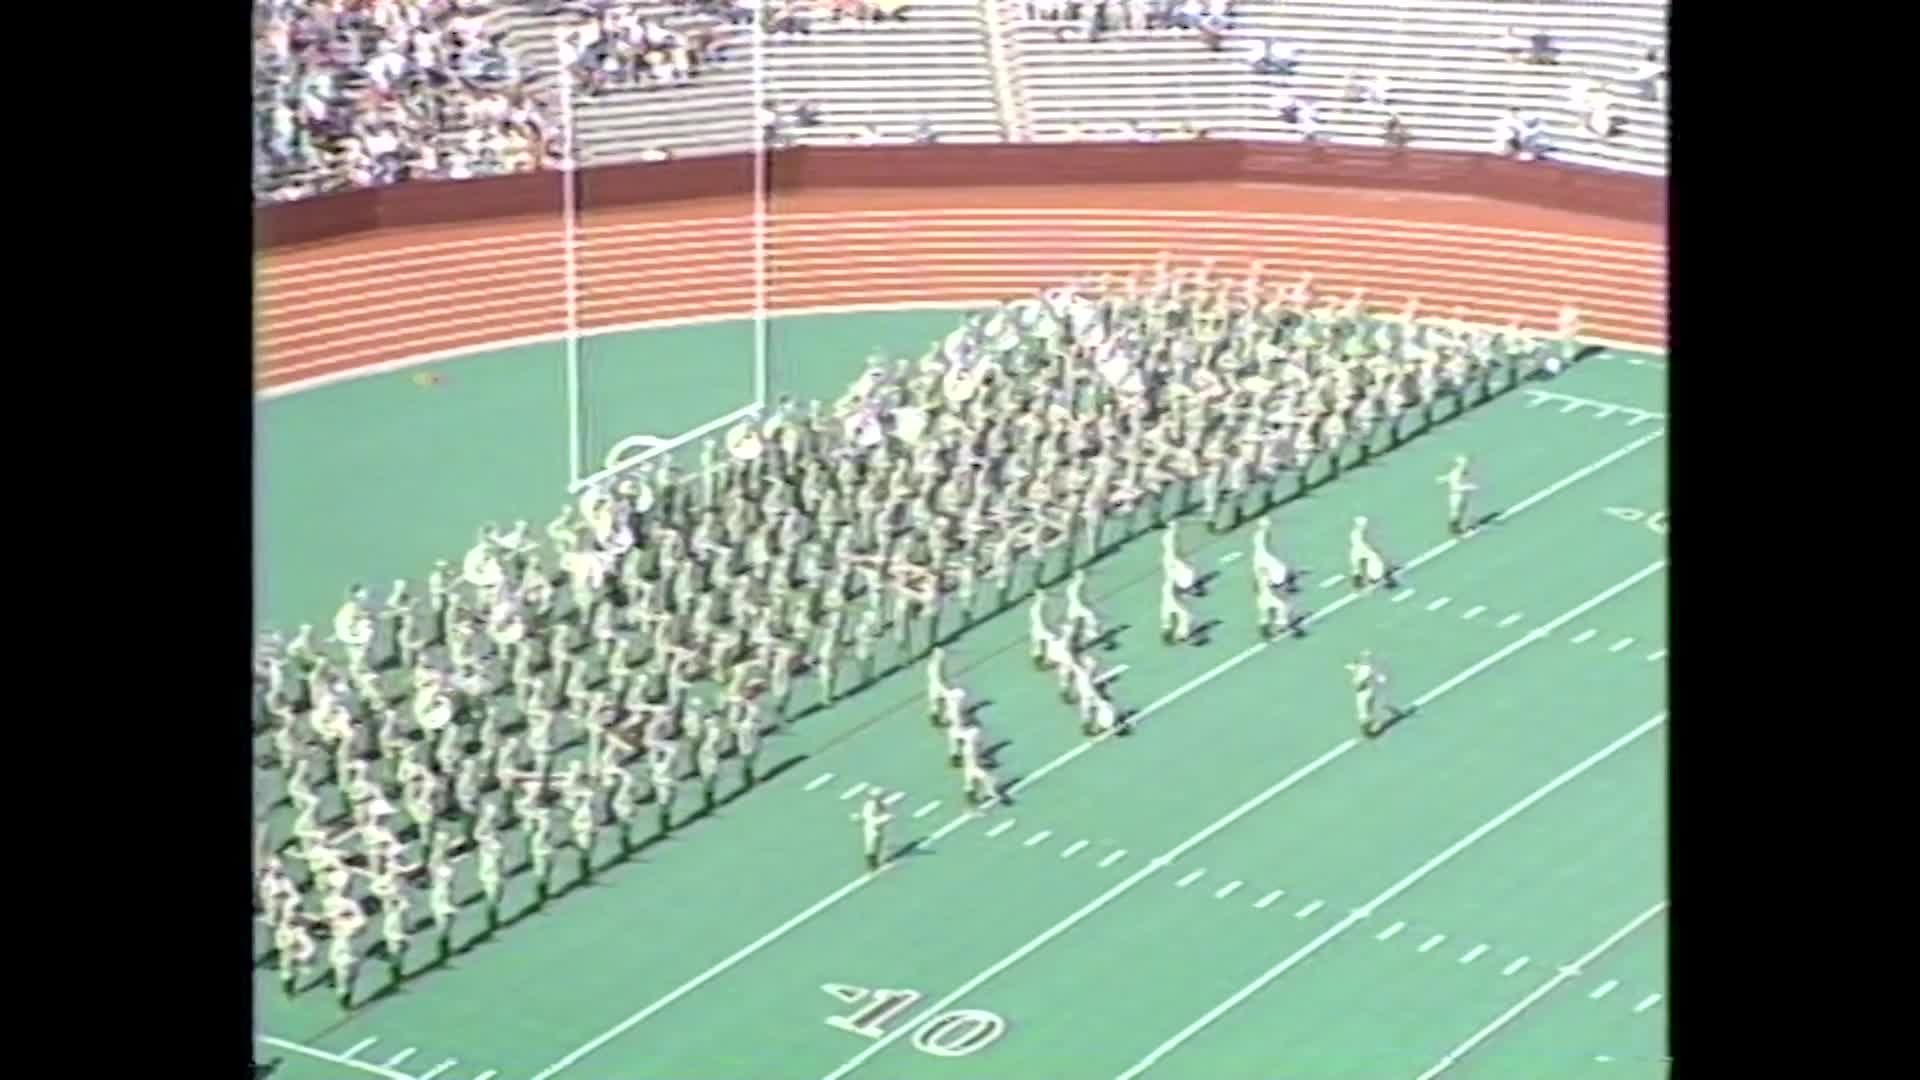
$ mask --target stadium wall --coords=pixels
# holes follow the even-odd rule
[[[1311,269],[1331,288],[1367,287],[1387,302],[1417,293],[1428,306],[1463,305],[1473,316],[1548,326],[1561,298],[1580,304],[1597,336],[1649,347],[1664,345],[1665,179],[1480,154],[1201,140],[1187,143],[789,149],[769,162],[768,304],[771,311],[992,300],[1081,274],[1136,266],[1164,250],[1184,259],[1212,256],[1229,272],[1259,258],[1276,274]],[[418,360],[556,337],[565,327],[559,174],[548,172],[480,180],[414,182],[259,208],[259,383],[271,394]],[[583,169],[579,189],[581,324],[591,331],[739,316],[753,311],[752,158],[743,154]]]

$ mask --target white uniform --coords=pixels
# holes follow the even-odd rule
[[[858,815],[861,827],[864,851],[870,866],[877,867],[883,857],[885,827],[892,819],[879,794],[875,792],[869,796]]]
[[[1468,460],[1464,455],[1457,458],[1453,467],[1436,481],[1445,485],[1447,490],[1449,525],[1450,529],[1457,533],[1466,531],[1467,525],[1467,509],[1470,493],[1478,488],[1468,475]]]
[[[1161,600],[1161,618],[1163,635],[1169,642],[1185,640],[1192,632],[1192,619],[1190,613],[1180,600],[1176,583],[1173,577],[1169,575],[1164,579]]]
[[[1368,523],[1366,517],[1357,517],[1350,533],[1350,546],[1349,557],[1351,573],[1357,583],[1373,583],[1383,579],[1386,571],[1385,561],[1367,537]]]

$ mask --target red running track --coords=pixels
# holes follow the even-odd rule
[[[1022,295],[1082,274],[1140,268],[1165,251],[1184,265],[1210,258],[1236,279],[1257,259],[1273,279],[1290,283],[1307,270],[1329,289],[1365,288],[1381,307],[1397,309],[1412,295],[1431,313],[1462,309],[1474,321],[1552,328],[1563,302],[1579,306],[1590,338],[1663,351],[1666,339],[1666,251],[1663,230],[1651,226],[1474,198],[1241,184],[806,192],[778,197],[768,214],[766,304],[775,313],[885,304],[982,302]],[[497,345],[558,337],[566,327],[562,221],[521,219],[415,230],[391,230],[261,256],[257,384],[272,393]],[[747,316],[755,309],[752,208],[733,199],[660,205],[589,215],[577,226],[579,322],[587,331]]]

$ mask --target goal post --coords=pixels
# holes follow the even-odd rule
[[[577,104],[572,73],[562,65],[559,75],[558,102],[561,129],[562,237],[565,300],[563,340],[568,448],[568,492],[576,493],[631,471],[739,423],[765,414],[774,393],[769,372],[768,267],[769,176],[767,126],[761,121],[767,102],[764,25],[757,19],[752,22],[750,49],[752,91],[751,192],[749,222],[752,279],[749,350],[743,359],[752,366],[745,402],[688,430],[633,433],[617,440],[603,453],[596,453],[588,403],[595,389],[582,373],[580,157],[577,142]],[[566,55],[559,40],[567,31],[556,30],[557,54]]]

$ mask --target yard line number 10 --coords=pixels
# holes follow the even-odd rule
[[[987,1047],[999,1039],[1006,1029],[1006,1021],[996,1014],[978,1009],[964,1008],[947,1011],[931,1018],[914,1031],[911,1042],[921,1052],[944,1057],[967,1056]],[[824,992],[853,1008],[852,1012],[827,1018],[827,1025],[870,1040],[879,1040],[902,1014],[923,998],[918,991],[904,989],[868,988],[828,982],[820,987]]]

